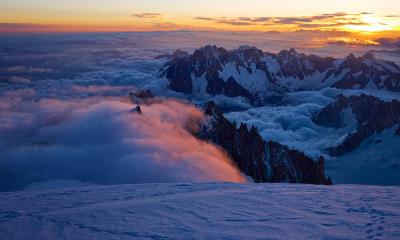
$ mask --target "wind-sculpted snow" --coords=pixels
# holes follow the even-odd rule
[[[56,179],[75,180],[91,183],[104,184],[196,181],[222,181],[245,182],[246,180],[232,164],[224,152],[212,145],[198,140],[187,131],[187,124],[202,119],[203,113],[192,105],[172,100],[162,100],[151,105],[142,105],[142,115],[132,112],[134,105],[126,99],[119,97],[98,97],[66,100],[52,99],[30,100],[7,96],[10,98],[2,98],[0,116],[0,191],[16,190],[34,183]]]
[[[333,239],[398,239],[400,235],[400,187],[390,187],[344,185],[328,186],[274,184],[251,184],[245,185],[217,183],[205,184],[150,184],[73,188],[48,191],[0,193],[0,240],[49,239],[160,239]]]

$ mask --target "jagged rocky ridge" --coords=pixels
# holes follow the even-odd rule
[[[222,112],[217,107],[214,102],[209,102],[205,108],[205,113],[209,118],[208,122],[202,125],[201,130],[196,134],[199,138],[209,141],[220,146],[225,149],[239,169],[246,175],[250,177],[256,182],[283,182],[298,183],[321,184],[332,184],[331,180],[326,178],[324,172],[324,158],[322,157],[317,161],[304,155],[301,151],[293,150],[281,144],[273,141],[265,142],[254,127],[249,130],[245,124],[241,123],[238,129],[235,123],[230,123],[224,116]]]
[[[321,57],[314,55],[306,55],[297,52],[293,49],[283,50],[277,54],[264,52],[254,47],[243,47],[233,50],[227,50],[223,48],[209,45],[196,50],[193,54],[178,50],[171,55],[159,56],[168,59],[161,71],[161,76],[169,80],[169,87],[173,90],[190,95],[200,94],[216,95],[220,94],[230,97],[244,97],[253,103],[263,102],[268,96],[289,91],[310,90],[331,87],[346,89],[371,88],[383,89],[400,92],[400,68],[395,63],[376,59],[373,54],[369,53],[357,58],[352,54],[342,59],[337,59],[330,57]]]
[[[320,157],[317,161],[306,156],[302,152],[290,149],[286,146],[273,141],[265,142],[254,127],[249,130],[246,125],[242,123],[238,129],[235,123],[229,122],[224,116],[222,111],[211,101],[206,104],[204,111],[207,121],[191,123],[188,131],[199,139],[211,142],[223,148],[231,158],[242,173],[250,177],[256,182],[278,182],[301,183],[332,185],[331,179],[325,177],[324,170],[324,158]],[[133,103],[138,105],[131,112],[142,114],[140,104],[152,104],[163,100],[153,96],[149,90],[145,91],[139,90],[130,94],[130,98]],[[193,127],[192,124],[198,125],[199,127]]]
[[[374,96],[362,94],[359,96],[353,96],[347,97],[341,94],[339,94],[332,103],[323,108],[313,116],[314,123],[328,127],[340,128],[345,126],[342,112],[350,109],[357,122],[357,129],[353,132],[349,133],[342,142],[338,145],[327,149],[329,154],[335,156],[339,156],[352,151],[358,147],[362,142],[362,141],[376,133],[379,133],[388,128],[390,128],[400,124],[400,101],[396,100],[388,101],[384,101]],[[400,126],[395,133],[400,136]]]

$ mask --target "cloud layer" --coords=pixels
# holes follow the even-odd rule
[[[192,119],[200,120],[204,117],[201,112],[193,106],[170,100],[151,105],[142,106],[143,115],[131,112],[132,104],[121,100],[108,100],[93,98],[66,101],[53,99],[43,99],[39,101],[29,101],[16,97],[7,96],[10,100],[0,106],[0,191],[17,190],[34,183],[58,179],[73,180],[97,184],[144,183],[152,182],[223,181],[243,182],[246,180],[233,165],[223,151],[211,144],[197,140],[185,129]]]

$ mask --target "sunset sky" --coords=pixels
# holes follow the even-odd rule
[[[315,30],[331,30],[355,32],[355,33],[385,36],[399,36],[400,28],[400,8],[398,0],[323,0],[281,0],[277,1],[263,0],[183,0],[70,0],[66,1],[44,0],[1,0],[0,5],[0,32],[54,32],[67,31],[147,31],[184,30],[275,31]]]

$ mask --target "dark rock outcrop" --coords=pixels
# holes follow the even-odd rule
[[[137,106],[131,110],[131,112],[138,113],[138,114],[142,114],[142,111],[140,106],[139,105]]]
[[[192,92],[193,88],[192,79],[191,81],[192,68],[190,64],[189,65],[190,58],[185,56],[179,56],[171,59],[167,64],[167,70],[162,74],[164,74],[166,78],[171,79],[169,87],[173,90],[178,92],[182,92],[183,93],[188,94]]]
[[[270,179],[268,179],[272,182],[282,182],[301,183],[318,184],[331,185],[332,183],[331,179],[325,177],[324,168],[324,164],[325,160],[322,156],[316,161],[308,157],[303,153],[299,151],[290,149],[286,146],[276,142],[268,141],[266,149],[268,150],[268,161],[271,168],[272,169]]]
[[[354,96],[346,97],[341,94],[340,93],[333,102],[322,109],[313,117],[313,121],[317,124],[329,127],[339,128],[344,126],[343,120],[340,116],[342,111],[350,108],[356,119],[358,127],[355,132],[349,133],[342,143],[336,146],[327,149],[330,154],[334,156],[339,156],[352,151],[358,147],[362,142],[365,139],[388,128],[390,128],[400,123],[400,101],[396,100],[388,101],[384,101],[374,96],[362,94],[359,96]]]
[[[235,124],[230,123],[216,106],[214,102],[209,102],[205,109],[205,114],[209,116],[209,122],[203,125],[199,133],[197,134],[199,138],[209,141],[220,146],[225,149],[239,169],[246,175],[251,177],[256,182],[282,182],[299,183],[322,184],[332,184],[331,180],[326,178],[324,174],[324,159],[322,158],[316,161],[306,156],[299,151],[290,149],[286,146],[273,141],[265,142],[254,127],[248,129],[246,125],[242,123],[238,129]]]
[[[222,112],[216,107],[214,102],[209,102],[206,107],[205,114],[211,117],[208,125],[204,125],[198,135],[202,139],[210,141],[220,146],[225,149],[235,162],[239,169],[246,175],[250,176],[256,182],[263,182],[267,181],[266,169],[264,164],[265,156],[264,157],[265,149],[263,140],[254,127],[248,130],[246,125],[243,124],[237,129],[235,125],[231,123],[224,117]]]

